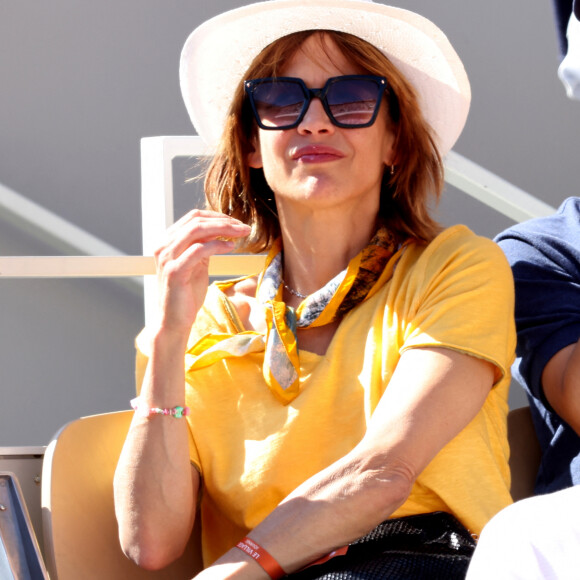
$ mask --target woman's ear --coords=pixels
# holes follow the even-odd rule
[[[263,168],[259,139],[255,136],[252,140],[253,151],[248,154],[247,159],[248,166],[255,169]]]
[[[395,139],[393,135],[386,135],[383,153],[383,163],[389,167],[396,164],[396,157],[397,157],[395,149]]]
[[[381,158],[386,167],[390,167],[396,163],[397,153],[396,148],[398,128],[393,125],[392,121],[388,120],[382,137],[381,150]]]

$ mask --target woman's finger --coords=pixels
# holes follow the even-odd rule
[[[242,224],[243,222],[225,214],[209,210],[193,209],[185,214],[178,220],[168,228],[168,232],[178,229],[187,224],[193,221],[200,220],[216,220],[219,222],[223,223]]]
[[[251,228],[237,220],[233,220],[227,216],[223,216],[223,214],[217,214],[213,216],[197,216],[193,219],[187,220],[183,222],[177,227],[173,227],[168,233],[166,242],[155,252],[156,256],[164,252],[165,254],[174,258],[178,256],[190,246],[196,243],[202,243],[220,239],[225,240],[230,240],[242,238],[250,234]]]
[[[226,254],[232,251],[235,246],[234,242],[226,240],[216,240],[208,242],[200,243],[195,243],[189,246],[177,257],[171,260],[169,265],[165,262],[165,269],[170,276],[174,279],[178,278],[183,281],[190,283],[191,281],[203,279],[203,283],[206,283],[209,261],[212,256],[220,254]]]

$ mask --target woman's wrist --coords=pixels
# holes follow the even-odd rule
[[[142,417],[150,417],[156,415],[162,415],[171,416],[175,418],[182,418],[190,414],[190,410],[188,406],[177,405],[174,407],[166,407],[164,408],[156,406],[150,406],[145,400],[140,397],[136,397],[130,401],[131,407],[135,410],[136,414]]]
[[[270,580],[268,573],[249,555],[236,548],[232,548],[209,567],[196,576],[194,580],[222,580],[226,579],[245,580]]]
[[[173,408],[177,406],[185,406],[185,379],[184,356],[187,344],[187,338],[180,337],[163,331],[158,331],[154,334],[150,334],[150,347],[149,358],[141,390],[139,391],[141,405],[153,408]]]
[[[181,327],[179,328],[171,327],[161,324],[152,330],[151,335],[152,347],[154,350],[167,351],[173,354],[176,352],[183,354],[186,350],[191,328]]]
[[[260,565],[260,566],[268,575],[271,580],[278,580],[286,575],[285,572],[273,556],[264,548],[256,542],[248,537],[244,537],[236,546],[240,551],[249,556]]]

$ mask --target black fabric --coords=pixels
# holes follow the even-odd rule
[[[432,513],[386,520],[367,535],[350,545],[347,553],[343,556],[338,556],[323,564],[310,567],[284,578],[293,580],[380,580],[384,579],[403,580],[447,580],[464,579],[476,542],[466,528],[453,515],[442,512]]]
[[[568,23],[573,12],[578,20],[580,20],[580,0],[552,0],[554,16],[558,38],[560,61],[566,56],[568,49],[567,35],[566,35]]]

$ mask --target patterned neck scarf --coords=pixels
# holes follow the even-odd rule
[[[351,260],[346,269],[331,280],[322,288],[304,299],[296,309],[286,305],[283,301],[283,253],[280,239],[274,244],[267,257],[265,267],[260,277],[256,294],[259,303],[264,306],[267,325],[267,334],[247,330],[236,335],[210,334],[200,339],[187,353],[194,357],[190,370],[208,366],[221,359],[234,356],[239,357],[254,352],[264,352],[263,376],[273,394],[284,404],[290,403],[299,393],[299,374],[300,366],[296,332],[298,328],[317,327],[339,320],[354,307],[374,295],[391,278],[396,260],[391,260],[398,248],[394,236],[384,227],[379,227],[369,244]],[[223,292],[237,282],[216,283]]]

